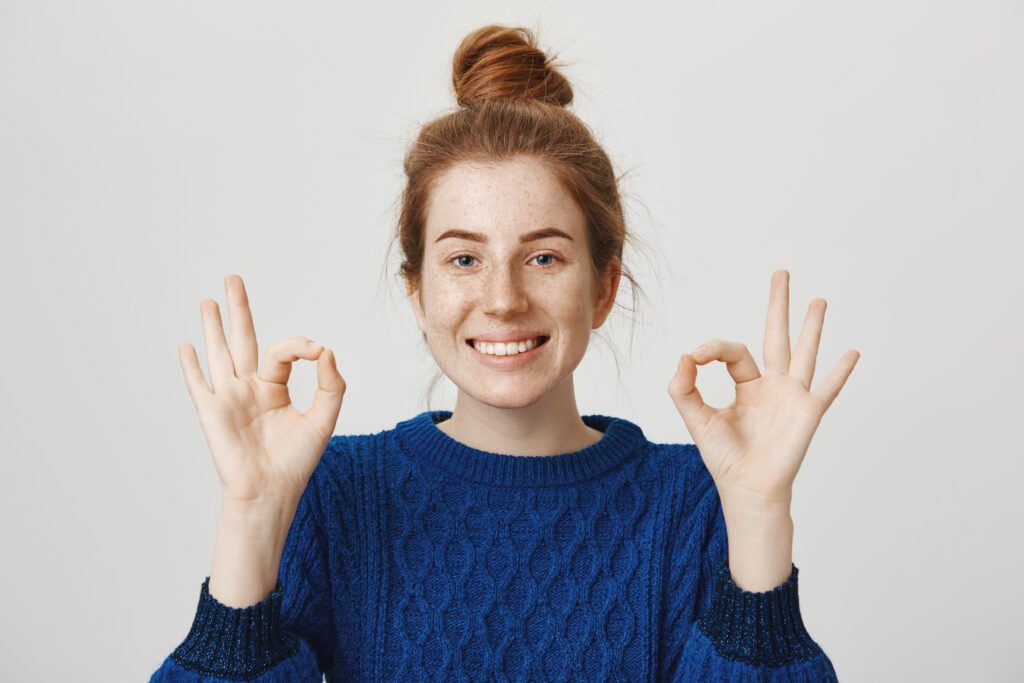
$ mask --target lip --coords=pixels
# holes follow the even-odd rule
[[[488,342],[499,342],[526,341],[537,337],[548,336],[539,331],[512,331],[514,332],[492,333],[479,336],[469,337],[466,339],[476,341],[478,340]]]
[[[501,369],[516,369],[522,367],[536,358],[547,346],[550,341],[549,335],[545,342],[527,351],[511,355],[502,356],[490,355],[482,353],[475,348],[472,344],[467,341],[466,345],[474,356],[484,365],[492,368]],[[548,336],[546,335],[533,335],[536,336]],[[511,339],[507,341],[519,341]],[[524,339],[529,339],[533,337],[527,337]]]

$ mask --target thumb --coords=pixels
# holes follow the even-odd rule
[[[697,368],[696,361],[688,354],[683,354],[677,367],[677,371],[668,385],[668,392],[692,436],[696,439],[702,425],[706,422],[713,409],[704,402],[700,393],[696,388]]]
[[[318,430],[328,435],[332,434],[337,421],[346,387],[345,383],[337,369],[333,351],[325,348],[317,358],[317,374],[318,384],[311,407],[305,415]]]

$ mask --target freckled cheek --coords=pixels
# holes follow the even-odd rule
[[[466,314],[472,307],[471,296],[464,288],[443,282],[435,282],[424,299],[428,327],[440,334],[450,334],[455,331],[465,318]]]
[[[565,323],[565,327],[568,328],[569,340],[573,351],[581,353],[588,347],[591,332],[590,325],[590,319],[579,307],[573,310],[566,312]]]
[[[548,317],[554,321],[563,337],[563,343],[568,344],[568,348],[573,351],[579,352],[585,349],[589,342],[591,318],[591,312],[585,304],[586,300],[585,296],[582,292],[575,290],[570,291],[562,290],[552,297],[545,297],[545,309]]]

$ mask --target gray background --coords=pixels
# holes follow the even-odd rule
[[[579,116],[592,125],[625,177],[631,227],[649,246],[626,254],[648,296],[638,311],[632,352],[630,315],[618,309],[575,373],[580,410],[633,419],[654,441],[692,441],[666,390],[679,356],[713,336],[745,342],[763,369],[762,343],[771,271],[790,270],[792,340],[813,297],[829,301],[814,387],[849,348],[863,356],[816,434],[795,484],[793,514],[802,617],[845,681],[1019,681],[1022,599],[1020,398],[1022,183],[1024,179],[1024,3],[1019,1],[659,3],[438,0],[429,3],[0,1],[0,267],[2,410],[0,677],[5,681],[144,681],[187,634],[212,554],[221,489],[179,366],[177,345],[192,342],[206,368],[198,302],[214,297],[227,315],[223,276],[240,273],[247,283],[260,345],[303,334],[334,349],[348,387],[336,434],[370,433],[427,409],[424,392],[435,370],[387,253],[401,182],[401,157],[417,126],[454,104],[449,82],[451,54],[466,32],[489,22],[539,27],[541,44],[567,61]],[[732,402],[731,380],[719,363],[700,371],[698,385],[713,406]],[[308,410],[315,385],[314,365],[301,362],[290,383],[297,408]],[[428,407],[451,408],[455,393],[446,379]]]

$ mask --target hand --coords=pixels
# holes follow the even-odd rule
[[[212,390],[207,384],[191,344],[179,345],[179,359],[222,485],[225,506],[296,506],[334,430],[346,386],[336,367],[333,353],[304,337],[296,337],[268,346],[261,371],[257,374],[257,342],[244,284],[240,276],[228,275],[225,280],[231,323],[231,350],[227,345],[216,301],[204,300],[200,305]],[[287,385],[292,363],[301,358],[317,361],[318,385],[311,408],[303,415],[291,405]]]
[[[761,375],[749,349],[741,343],[715,339],[708,341],[692,354],[683,354],[667,389],[693,438],[724,502],[737,500],[758,505],[788,504],[791,500],[793,483],[820,420],[842,388],[860,356],[856,350],[847,351],[816,391],[810,391],[826,305],[823,299],[812,300],[792,360],[790,353],[789,324],[789,272],[781,269],[773,273],[764,346],[765,376]],[[696,386],[697,366],[716,360],[723,361],[736,384],[736,401],[726,408],[716,409],[704,403]]]

